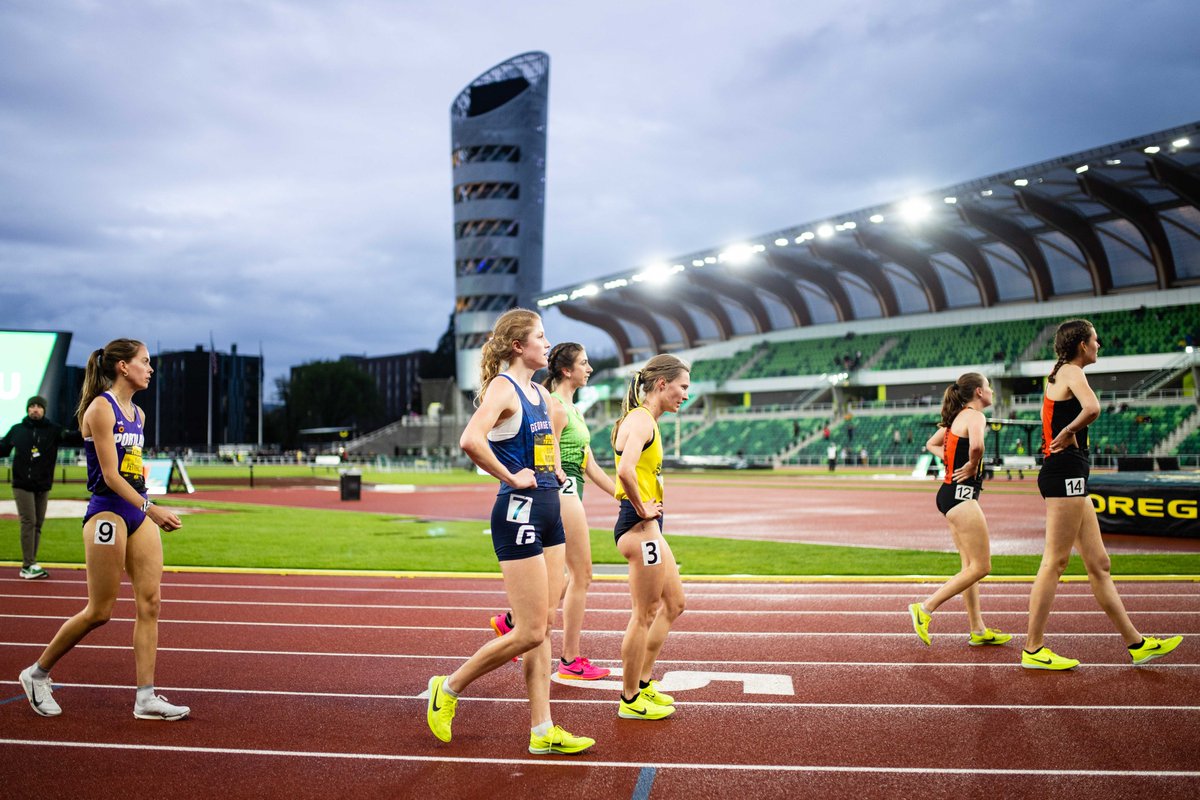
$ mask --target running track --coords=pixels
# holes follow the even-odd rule
[[[1027,672],[1016,665],[1020,636],[1003,648],[967,648],[961,602],[954,599],[934,617],[934,645],[924,648],[912,633],[904,606],[930,588],[901,584],[687,583],[688,606],[662,656],[663,684],[680,705],[675,717],[657,724],[617,719],[613,689],[592,684],[554,685],[554,721],[599,743],[576,758],[528,755],[528,718],[518,666],[510,664],[475,683],[460,705],[452,744],[438,743],[425,726],[423,694],[429,675],[448,673],[491,635],[485,618],[506,603],[499,580],[168,573],[164,582],[158,673],[159,691],[193,708],[192,719],[178,723],[137,722],[132,716],[131,602],[127,584],[111,622],[94,633],[54,670],[63,717],[35,717],[15,680],[64,618],[84,605],[84,573],[59,569],[49,581],[0,578],[0,755],[5,797],[198,797],[411,797],[766,798],[1027,797],[1032,796],[1185,798],[1200,795],[1200,589],[1196,583],[1121,583],[1126,605],[1143,632],[1192,634],[1172,658],[1134,669],[1084,584],[1063,584],[1051,620],[1050,645],[1085,662],[1073,673]],[[613,667],[628,610],[624,582],[595,583],[585,626],[585,648],[597,664]],[[1028,585],[988,583],[981,587],[988,624],[1015,632],[1024,628]]]

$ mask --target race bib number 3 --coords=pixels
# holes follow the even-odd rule
[[[1085,494],[1085,478],[1072,478],[1065,480],[1065,492],[1066,496],[1081,496]]]
[[[506,519],[510,522],[522,524],[526,524],[530,522],[533,499],[531,497],[512,494],[510,497],[506,515]]]
[[[971,500],[974,496],[972,487],[965,485],[957,485],[955,491],[955,500]]]
[[[655,566],[662,563],[661,542],[657,539],[642,542],[641,546],[643,559],[644,566]]]
[[[95,527],[94,538],[94,544],[101,545],[115,545],[115,523],[109,520],[100,520]]]

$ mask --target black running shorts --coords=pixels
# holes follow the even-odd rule
[[[1056,498],[1087,497],[1088,493],[1087,481],[1090,474],[1089,454],[1086,449],[1070,448],[1046,457],[1038,476],[1038,487],[1043,498]]]

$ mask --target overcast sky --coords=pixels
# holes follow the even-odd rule
[[[1192,0],[964,0],[784,2],[411,2],[367,0],[3,0],[0,11],[0,328],[59,329],[75,333],[68,364],[83,364],[87,352],[120,335],[183,350],[213,338],[219,350],[264,351],[271,379],[300,363],[349,353],[379,355],[433,347],[454,305],[449,105],[458,92],[486,69],[519,53],[539,49],[551,55],[544,286],[549,289],[1029,163],[1200,119],[1200,4]],[[550,312],[546,322],[550,340],[582,339],[595,355],[614,351],[607,336]]]

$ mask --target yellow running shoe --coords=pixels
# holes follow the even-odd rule
[[[646,690],[642,690],[632,703],[627,703],[622,697],[619,707],[618,716],[625,719],[646,720],[656,720],[668,717],[675,712],[674,706],[659,705],[649,700],[646,696]]]
[[[982,634],[971,633],[968,642],[969,646],[1003,645],[1012,639],[1012,635],[1004,633],[998,629],[985,628]]]
[[[1141,647],[1129,651],[1135,666],[1144,664],[1171,653],[1181,642],[1183,637],[1178,635],[1165,639],[1160,639],[1150,636],[1145,636]]]
[[[560,726],[555,725],[546,736],[538,736],[531,731],[529,752],[535,754],[574,754],[589,748],[596,743],[592,738],[576,736],[566,731]]]
[[[657,680],[650,680],[646,688],[641,690],[641,695],[651,702],[661,706],[673,706],[674,702],[673,697],[662,692],[658,688]]]
[[[1072,669],[1080,664],[1078,660],[1060,656],[1043,646],[1033,654],[1022,649],[1021,666],[1027,669],[1038,669],[1059,671]]]
[[[434,676],[428,681],[429,695],[427,710],[427,721],[430,729],[438,739],[444,742],[451,742],[451,726],[455,714],[458,698],[447,694],[443,688],[448,676]]]
[[[909,605],[909,609],[914,629],[917,634],[925,645],[930,645],[930,637],[928,628],[931,620],[931,615],[924,610],[920,602]]]

